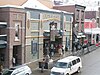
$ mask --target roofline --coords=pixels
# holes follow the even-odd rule
[[[52,7],[58,7],[63,6],[61,7],[66,6],[76,6],[74,7],[78,6],[86,8],[86,6],[81,5],[77,4],[73,4],[69,5],[70,4],[66,5],[68,4],[64,5],[56,5]]]
[[[58,13],[61,14],[59,13],[69,14],[73,15],[75,13],[65,12],[67,11],[55,10],[56,9],[50,10],[46,10],[33,8],[25,7],[25,9],[36,10],[48,12]]]
[[[75,7],[78,6],[86,8],[87,7],[82,5],[76,4],[75,3]]]

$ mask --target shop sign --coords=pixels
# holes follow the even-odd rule
[[[60,15],[58,14],[51,14],[43,13],[42,19],[52,19],[50,18],[55,19],[61,20],[60,19]]]

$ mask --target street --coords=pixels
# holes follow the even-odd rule
[[[72,75],[99,75],[100,73],[100,48],[95,49],[97,50],[92,51],[92,52],[85,55],[81,57],[82,59],[83,67],[81,73],[76,73]],[[37,71],[34,71],[32,75],[41,75],[39,74],[44,75],[49,75],[50,74],[50,70],[45,70],[44,73],[41,73],[40,70],[35,70]]]

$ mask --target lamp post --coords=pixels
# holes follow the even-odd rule
[[[51,59],[52,53],[54,53],[54,49],[53,51],[54,47],[53,43],[55,40],[55,32],[54,32],[56,27],[54,21],[50,22],[49,26],[50,24],[50,45],[49,49],[50,53],[49,51],[50,55],[49,53],[50,57]]]
[[[82,39],[82,54],[84,54],[84,39],[86,36],[85,35],[81,35]]]
[[[76,38],[81,39],[81,44],[82,52],[82,56],[84,53],[84,46],[83,48],[84,44],[84,39],[86,36],[82,33],[78,33],[78,37]]]

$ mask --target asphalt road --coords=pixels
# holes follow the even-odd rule
[[[95,50],[90,53],[87,54],[81,57],[82,59],[83,67],[81,73],[76,73],[72,75],[100,75],[100,48],[99,48]],[[44,73],[41,73],[40,70],[38,70],[34,71],[32,75],[49,75],[50,73],[50,68],[49,70],[45,70]]]

